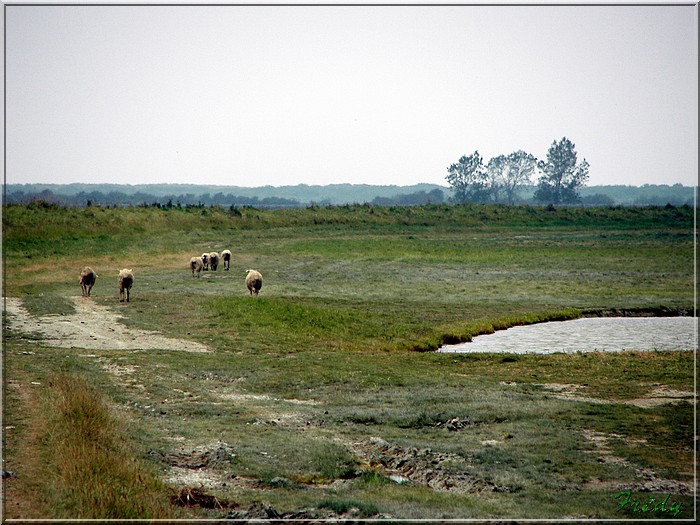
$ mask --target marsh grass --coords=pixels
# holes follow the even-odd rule
[[[160,506],[167,491],[150,473],[168,471],[167,457],[182,448],[226,441],[236,457],[217,467],[219,474],[259,480],[265,489],[217,487],[208,490],[242,506],[262,499],[280,512],[318,506],[363,517],[379,514],[402,518],[503,518],[620,517],[611,490],[591,488],[586,483],[633,483],[638,467],[654,469],[671,480],[687,480],[692,459],[693,408],[687,401],[644,410],[624,402],[649,395],[657,385],[688,391],[693,388],[693,352],[597,353],[510,356],[434,353],[436,347],[514,325],[573,318],[595,308],[693,307],[693,209],[685,208],[544,209],[531,207],[463,206],[388,207],[356,206],[269,211],[244,208],[232,215],[225,209],[96,208],[76,210],[38,205],[6,207],[3,214],[3,262],[7,268],[6,294],[22,297],[32,314],[70,314],[69,296],[79,295],[79,269],[88,262],[99,274],[91,301],[118,310],[125,325],[209,344],[209,354],[166,351],[90,351],[42,347],[6,330],[4,376],[13,382],[4,419],[17,427],[6,449],[28,487],[25,496],[42,517],[170,517],[179,511]],[[503,486],[508,492],[446,494],[415,483],[398,484],[354,454],[353,445],[377,436],[398,447],[426,449],[451,456],[444,468]],[[227,246],[234,254],[230,272],[207,272],[194,280],[186,266],[190,256]],[[116,302],[116,271],[133,266],[136,279],[129,305]],[[605,445],[628,463],[604,463],[583,430],[611,436]],[[576,384],[581,394],[606,403],[559,399],[542,384]],[[249,297],[244,284],[244,268],[260,268],[265,278],[260,297]],[[81,446],[83,461],[68,463],[59,452]],[[445,423],[455,418],[470,423],[457,432],[448,430]],[[129,365],[134,372],[115,375],[108,370]],[[95,495],[107,486],[112,499]]]
[[[168,518],[173,516],[168,500],[168,488],[157,479],[152,471],[132,456],[124,436],[124,429],[120,428],[99,394],[84,384],[82,378],[65,374],[53,374],[46,378],[48,386],[40,401],[42,410],[35,417],[38,456],[30,459],[25,475],[33,471],[42,481],[39,485],[54,516],[58,518],[109,519],[142,518]]]

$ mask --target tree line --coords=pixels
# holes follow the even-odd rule
[[[5,200],[6,204],[28,204],[39,201],[70,207],[99,206],[147,206],[167,208],[183,208],[220,206],[225,207],[249,207],[265,209],[300,208],[312,205],[328,206],[332,204],[329,199],[313,200],[302,202],[295,198],[243,196],[219,192],[214,194],[208,193],[197,194],[189,193],[174,195],[158,195],[139,191],[132,193],[118,192],[82,191],[72,194],[60,193],[47,189],[38,192],[17,190],[7,193]],[[407,206],[445,203],[447,199],[441,189],[436,188],[429,191],[421,190],[409,193],[396,194],[390,197],[377,196],[366,202],[373,205],[390,205]]]
[[[581,204],[580,190],[588,180],[589,165],[585,158],[578,163],[575,146],[568,138],[564,137],[559,142],[554,141],[547,154],[546,160],[539,160],[531,154],[520,150],[507,155],[500,155],[491,159],[487,164],[477,151],[468,156],[462,156],[458,162],[449,166],[446,178],[454,192],[453,199],[454,203],[498,203],[515,204],[520,190],[524,187],[532,185],[532,177],[537,169],[540,174],[533,197],[536,202],[547,204]]]
[[[69,207],[101,206],[105,207],[120,206],[145,206],[195,208],[218,206],[239,208],[248,207],[263,209],[292,208],[303,208],[311,205],[322,206],[353,204],[367,204],[379,206],[407,206],[454,203],[451,189],[443,187],[394,194],[387,196],[377,196],[358,199],[342,199],[338,197],[317,199],[321,191],[315,189],[314,194],[302,200],[288,195],[280,188],[280,196],[259,197],[207,192],[201,193],[165,194],[154,192],[128,192],[99,191],[63,193],[60,188],[37,190],[26,188],[22,190],[10,184],[4,199],[5,204],[28,204],[41,202]],[[639,186],[618,185],[612,186],[593,186],[581,188],[579,206],[592,207],[617,206],[637,206],[694,205],[694,188],[679,184],[669,185],[645,185]],[[534,185],[518,186],[512,201],[516,205],[539,205],[534,196],[539,187]]]
[[[74,194],[63,194],[47,189],[38,192],[13,191],[7,194],[6,199],[7,204],[26,204],[36,201],[43,201],[70,207],[97,206],[149,206],[169,208],[177,208],[221,206],[273,208],[291,208],[304,206],[298,200],[280,197],[267,197],[261,198],[219,193],[213,195],[209,193],[197,194],[191,193],[167,195],[163,196],[142,192],[129,193],[121,192],[80,191]]]

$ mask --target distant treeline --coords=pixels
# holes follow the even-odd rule
[[[80,184],[60,185],[38,184],[10,184],[3,188],[3,196],[5,204],[25,204],[37,201],[42,201],[70,207],[99,206],[120,206],[208,207],[212,206],[265,208],[270,209],[304,207],[315,205],[365,204],[393,206],[404,206],[447,203],[452,201],[452,192],[450,188],[429,184],[409,186],[381,186],[342,184],[322,186],[301,185],[276,187],[268,186],[255,188],[164,184],[160,185],[144,185]],[[676,185],[610,186],[594,186],[581,188],[581,206],[600,206],[695,205],[695,187]],[[520,190],[515,204],[536,204],[533,198],[536,188],[532,186],[525,186]]]
[[[99,206],[152,206],[175,207],[198,207],[218,205],[225,206],[244,206],[266,208],[283,208],[302,207],[301,203],[295,199],[275,197],[267,197],[263,198],[218,194],[212,196],[208,193],[201,194],[157,195],[140,192],[130,193],[111,191],[105,194],[99,191],[81,192],[74,194],[57,193],[51,190],[46,189],[39,192],[30,192],[16,191],[7,194],[6,199],[7,204],[27,204],[37,200],[70,207]]]

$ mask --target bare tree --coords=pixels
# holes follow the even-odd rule
[[[529,184],[536,167],[536,158],[532,155],[520,150],[507,155],[501,155],[490,160],[487,166],[487,171],[488,183],[491,196],[496,203],[502,202],[503,197],[509,205],[514,204],[518,189],[524,185]]]

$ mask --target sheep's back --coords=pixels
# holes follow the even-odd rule
[[[81,283],[83,283],[87,285],[94,284],[97,276],[95,272],[89,267],[85,267],[81,272],[80,279]]]
[[[262,275],[257,271],[250,271],[247,275],[245,280],[246,284],[249,289],[255,288],[256,289],[260,289],[262,285]]]
[[[133,274],[129,272],[122,270],[119,275],[119,281],[120,287],[125,288],[129,288],[133,285],[134,279]]]

